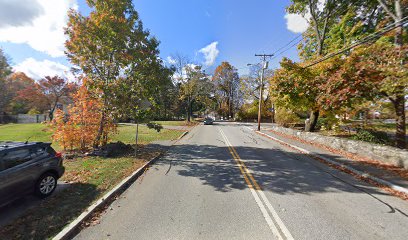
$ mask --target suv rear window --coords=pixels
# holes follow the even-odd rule
[[[54,155],[56,154],[56,152],[52,147],[48,146],[47,148],[46,146],[46,150],[49,154]]]

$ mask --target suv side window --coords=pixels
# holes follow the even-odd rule
[[[35,149],[31,149],[31,153],[33,157],[36,157],[45,153],[45,148],[33,148]]]
[[[10,169],[11,168],[22,164],[31,160],[32,159],[31,157],[30,150],[28,149],[20,149],[18,150],[17,150],[9,152],[4,156],[3,157],[3,164],[4,170]]]

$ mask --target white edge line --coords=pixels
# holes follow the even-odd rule
[[[288,143],[280,140],[265,133],[258,131],[256,131],[249,127],[245,127],[253,131],[257,132],[260,134],[268,137],[275,141],[282,143],[296,149],[301,152],[305,154],[313,156],[321,159],[332,164],[346,169],[356,174],[361,176],[372,180],[383,185],[385,185],[396,191],[408,194],[408,189],[379,178],[372,176],[369,174],[360,171],[346,165],[337,162],[322,156],[315,154],[314,154],[307,150]]]
[[[263,191],[262,190],[258,192],[261,197],[264,201],[269,210],[272,214],[277,223],[287,239],[291,240],[295,239],[293,237],[277,213],[270,202],[267,198]],[[250,175],[253,175],[251,170],[250,169],[246,169],[252,174]],[[245,126],[245,128],[252,130],[250,127]],[[276,139],[279,141],[281,140]]]

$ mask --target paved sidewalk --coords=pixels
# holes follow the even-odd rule
[[[265,133],[273,137],[288,143],[305,149],[317,155],[325,157],[351,167],[355,169],[360,171],[382,179],[399,186],[406,188],[408,188],[408,180],[402,177],[391,171],[371,165],[361,161],[353,160],[342,155],[333,153],[326,149],[315,146],[311,144],[302,142],[289,137],[285,137],[281,135],[274,132],[266,127],[266,128],[261,129],[261,132]]]

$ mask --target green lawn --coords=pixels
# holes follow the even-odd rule
[[[32,141],[51,142],[51,132],[47,131],[47,125],[43,124],[6,124],[4,125],[0,125],[0,141]]]
[[[47,125],[41,124],[7,124],[3,125],[0,125],[0,141],[27,141],[52,142],[51,136],[52,134],[48,129]],[[147,144],[153,141],[162,140],[172,140],[177,138],[183,132],[175,130],[163,129],[159,132],[153,129],[150,129],[143,125],[139,125],[139,144]],[[115,142],[117,141],[121,141],[127,144],[135,144],[135,137],[136,127],[133,125],[119,125],[118,129],[118,133],[111,136],[111,141]],[[53,147],[57,150],[62,150],[57,144],[53,144]]]
[[[149,129],[149,128],[143,125],[139,125],[139,140],[138,140],[140,144],[147,144],[154,141],[163,140],[173,140],[180,136],[182,131],[175,130],[163,129],[159,132],[153,129]],[[111,140],[114,142],[119,141],[123,142],[127,144],[135,144],[136,125],[119,125],[118,130],[118,134],[112,135]]]
[[[396,129],[396,124],[394,123],[383,123],[375,122],[377,123],[372,123],[373,127],[378,130],[380,131],[393,132],[395,133]],[[408,127],[408,123],[407,122],[406,127]]]

